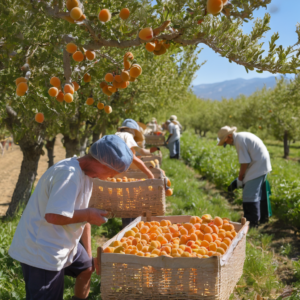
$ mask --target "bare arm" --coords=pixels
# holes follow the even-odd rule
[[[103,217],[109,214],[105,211],[94,208],[86,208],[88,209],[79,210],[75,210],[72,218],[71,218],[57,214],[47,213],[45,216],[46,221],[51,224],[56,225],[62,225],[60,226],[78,223],[85,222],[99,226],[100,226],[106,222],[106,221]]]
[[[172,137],[172,133],[171,135],[170,133],[167,139],[166,143],[168,143],[169,139]]]
[[[244,176],[249,164],[241,164],[240,166],[240,170],[238,179],[241,181],[244,179]]]
[[[152,153],[159,150],[158,149],[157,147],[152,147],[148,150],[149,149],[140,148],[138,149],[138,153],[145,156],[150,156],[151,154]]]
[[[91,226],[88,222],[85,226],[83,233],[81,237],[81,241],[89,256],[90,257],[92,257],[92,253],[91,238]]]
[[[153,179],[154,179],[154,175],[152,173],[140,159],[134,155],[133,159],[133,163],[143,172],[147,175],[148,178]]]

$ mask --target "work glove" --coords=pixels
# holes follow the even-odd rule
[[[238,178],[237,180],[237,188],[243,188],[243,181],[240,181]]]

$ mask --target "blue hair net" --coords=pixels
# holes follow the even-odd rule
[[[140,128],[136,121],[135,121],[132,119],[125,119],[122,124],[121,126],[122,127],[120,128],[125,127],[133,129],[140,131]]]
[[[92,144],[91,148],[90,148],[89,152],[92,156],[94,158],[99,161],[99,162],[120,173],[126,171],[132,163],[133,158],[133,154],[131,150],[121,138],[115,135],[107,135],[102,138],[96,142]]]

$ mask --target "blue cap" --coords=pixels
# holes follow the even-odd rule
[[[135,136],[134,138],[136,142],[140,142],[144,140],[144,137],[140,130],[140,127],[136,121],[132,119],[125,119],[122,124],[119,130],[123,128],[129,128],[134,130],[135,132]]]
[[[97,142],[93,143],[89,151],[93,158],[97,159],[101,163],[118,172],[121,173],[127,170],[131,164],[133,159],[133,154],[131,150],[121,138],[115,135],[107,135],[97,141]]]

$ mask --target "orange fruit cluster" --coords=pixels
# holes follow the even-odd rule
[[[77,91],[80,87],[78,83],[74,81],[72,84],[65,84],[64,88],[62,91],[61,83],[60,79],[57,77],[52,77],[50,80],[50,84],[54,87],[49,88],[48,93],[51,97],[55,97],[58,102],[62,102],[64,101],[68,103],[70,103],[73,101],[73,97],[74,91]]]
[[[15,80],[15,82],[17,87],[16,90],[16,95],[19,96],[24,96],[28,89],[27,80],[25,77],[20,77]]]
[[[131,65],[130,59],[131,60],[133,60],[134,56],[131,52],[127,52],[124,56],[124,68],[120,74],[107,73],[104,78],[106,80],[102,82],[101,81],[100,86],[104,94],[110,97],[112,94],[118,91],[118,89],[124,89],[128,87],[130,83],[131,82],[135,81],[136,78],[141,75],[142,71],[142,69],[140,65],[136,64]],[[111,85],[107,84],[111,82]]]
[[[80,4],[79,0],[67,0],[66,5],[67,8],[70,13],[70,16],[65,16],[64,19],[71,23],[80,22],[86,19],[86,17],[83,13],[82,9],[80,8]]]
[[[125,176],[122,178],[107,178],[106,182],[107,181],[114,182],[131,182],[140,181],[144,181],[147,179],[142,179],[128,178]]]
[[[160,40],[162,41],[154,40],[156,41],[149,42],[145,44],[145,47],[147,51],[155,53],[153,54],[155,55],[162,55],[166,53],[170,46],[170,44],[165,42],[166,41]]]
[[[221,12],[223,8],[223,6],[227,4],[228,0],[207,0],[207,6],[206,8],[208,13],[215,15]]]
[[[146,257],[168,256],[173,258],[180,257],[190,257],[207,258],[213,256],[221,256],[226,253],[228,248],[237,234],[233,225],[229,223],[229,219],[217,217],[213,218],[207,214],[200,217],[196,216],[192,216],[189,223],[183,223],[173,224],[168,220],[145,222],[141,221],[137,225],[126,232],[121,240],[112,242],[110,246],[104,249],[104,253],[115,253],[136,255]]]

